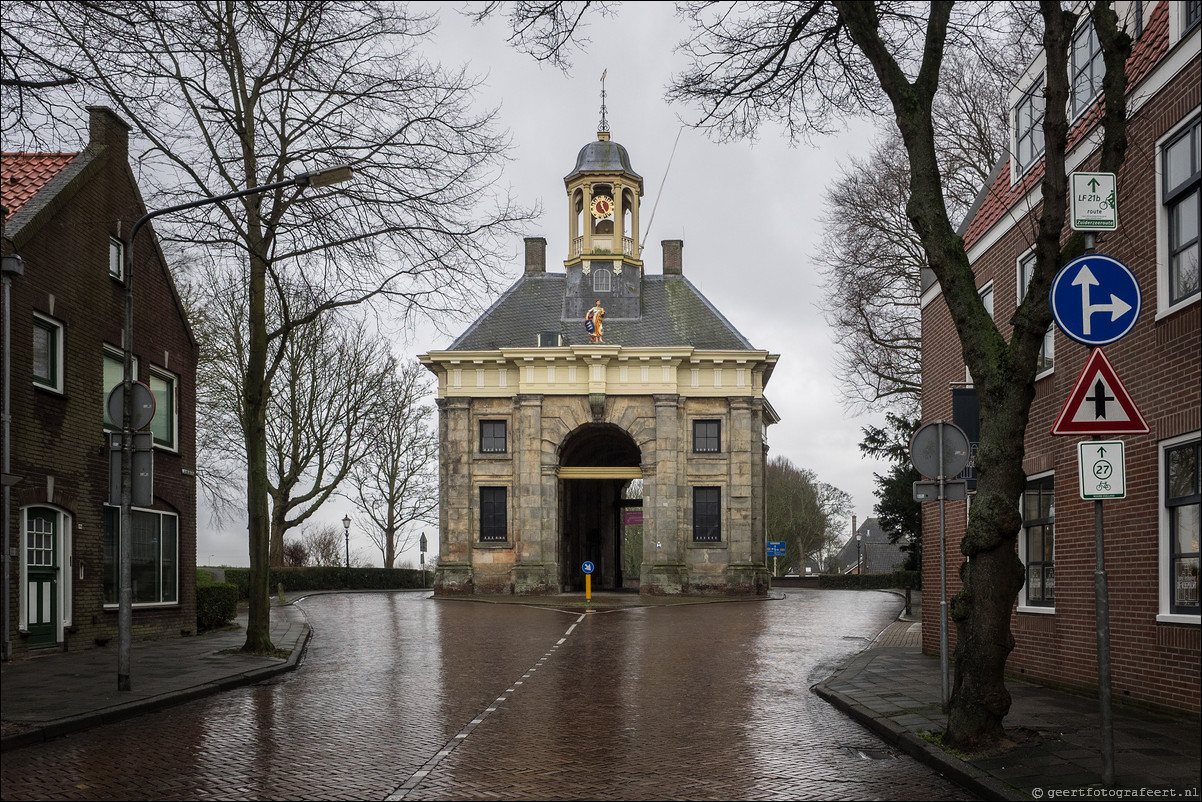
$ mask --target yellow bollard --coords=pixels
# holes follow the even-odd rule
[[[586,574],[586,601],[591,602],[591,574]]]

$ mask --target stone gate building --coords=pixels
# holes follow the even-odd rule
[[[585,145],[566,180],[569,244],[564,273],[547,273],[545,238],[525,240],[525,273],[447,349],[420,357],[437,378],[440,419],[440,547],[435,593],[558,593],[584,589],[582,562],[592,560],[596,589],[633,587],[650,594],[762,594],[767,592],[764,517],[765,430],[778,419],[762,393],[779,357],[753,347],[683,275],[681,240],[663,241],[663,275],[646,275],[639,245],[639,209],[644,179],[633,170],[626,149],[610,139],[604,120],[597,140]],[[624,576],[623,511],[641,505],[644,531],[639,576]],[[628,485],[642,479],[642,500],[625,498]],[[596,327],[586,331],[586,314],[600,306]]]

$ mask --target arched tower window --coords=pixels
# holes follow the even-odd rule
[[[612,274],[609,270],[603,269],[598,269],[593,272],[593,288],[594,292],[612,292]]]

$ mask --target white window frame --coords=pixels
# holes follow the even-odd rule
[[[167,370],[151,365],[149,369],[149,378],[168,382],[171,396],[171,418],[170,425],[171,439],[170,443],[163,443],[156,437],[154,441],[155,448],[178,453],[179,415],[179,377]],[[156,420],[161,412],[156,406],[155,416]]]
[[[1035,253],[1035,248],[1033,247],[1016,258],[1015,262],[1016,298],[1016,306],[1021,304],[1025,298],[1028,281],[1024,282],[1023,269],[1024,263],[1033,258]],[[1052,366],[1037,370],[1035,378],[1039,380],[1054,373],[1055,355],[1055,323],[1053,322],[1049,327],[1040,350],[1041,358],[1045,355],[1046,347],[1049,342],[1053,345],[1051,356]],[[1032,269],[1032,278],[1035,273]]]
[[[1171,305],[1168,277],[1169,253],[1169,228],[1170,224],[1169,211],[1165,204],[1164,147],[1197,121],[1202,114],[1202,106],[1198,106],[1182,117],[1184,118],[1157,140],[1155,150],[1156,236],[1157,255],[1156,262],[1157,321],[1202,301],[1202,293],[1197,294]]]
[[[61,322],[53,318],[35,311],[33,315],[34,319],[34,326],[50,330],[54,355],[53,375],[48,383],[42,382],[35,376],[30,375],[33,385],[39,389],[60,394],[64,394],[65,368],[65,327]],[[32,358],[31,360],[31,374],[32,372]]]
[[[175,554],[174,558],[175,580],[175,600],[171,601],[133,602],[133,608],[177,607],[182,604],[181,566],[182,516],[175,512],[141,507],[131,507],[131,514],[140,513],[159,516],[161,532],[161,520],[165,517],[175,518]],[[106,517],[110,509],[116,513],[117,521],[116,537],[114,541],[114,560],[119,559],[120,537],[120,508],[106,503],[104,507]],[[105,564],[102,552],[101,563],[101,597],[104,609],[113,611],[119,607],[119,601],[109,602],[104,598],[104,580]],[[162,548],[160,544],[157,570],[162,572]],[[101,543],[103,551],[106,524],[102,523]],[[121,591],[118,586],[117,593]]]
[[[33,508],[50,510],[58,515],[56,526],[60,534],[58,547],[59,565],[57,588],[58,619],[56,623],[56,642],[62,643],[65,628],[72,625],[72,576],[73,572],[72,547],[72,515],[56,505],[48,503],[33,503],[20,508],[19,572],[18,611],[18,630],[28,632],[28,605],[27,601],[28,569],[27,539],[28,511]]]
[[[1018,93],[1011,103],[1011,185],[1016,183],[1040,162],[1046,152],[1046,141],[1032,157],[1028,164],[1019,164],[1019,142],[1022,137],[1019,130],[1019,108],[1030,98],[1035,105],[1043,101],[1042,92],[1045,83],[1041,54],[1039,68],[1035,71],[1033,80],[1028,84],[1021,84],[1026,88]]]
[[[612,293],[613,289],[613,274],[611,270],[601,268],[594,271],[592,276],[593,290],[596,293]]]
[[[1091,19],[1084,15],[1080,28],[1074,34],[1070,45],[1069,72],[1069,89],[1070,125],[1091,109],[1101,94],[1105,68],[1096,32]],[[1081,107],[1077,107],[1077,83],[1079,77],[1088,73],[1093,79],[1093,67],[1096,61],[1100,66],[1101,72],[1097,77],[1097,86],[1090,98],[1082,103]],[[1077,41],[1083,35],[1088,37],[1096,47],[1096,50],[1091,49],[1089,65],[1083,68],[1077,63]]]
[[[1172,579],[1170,567],[1169,514],[1165,502],[1166,489],[1165,462],[1166,450],[1199,440],[1202,436],[1202,430],[1195,431],[1163,440],[1157,443],[1158,476],[1157,497],[1159,541],[1157,574],[1159,579],[1159,606],[1156,621],[1160,623],[1169,623],[1202,625],[1202,613],[1195,615],[1170,612],[1172,608]]]
[[[1198,29],[1198,25],[1194,24],[1188,28],[1186,26],[1186,18],[1187,4],[1184,2],[1171,2],[1169,6],[1170,45],[1175,44],[1183,38]]]
[[[119,281],[124,281],[125,276],[124,243],[120,240],[114,237],[109,237],[109,276]],[[116,271],[114,271],[114,254],[116,257]]]
[[[1027,579],[1029,574],[1027,559],[1027,531],[1024,520],[1020,525],[1018,536],[1018,556],[1023,568],[1023,582],[1019,592],[1017,612],[1049,615],[1055,614],[1056,610],[1055,606],[1027,605]],[[1046,478],[1053,477],[1053,509],[1057,495],[1054,471],[1045,471],[1027,476],[1024,485],[1024,491],[1020,498],[1020,510],[1025,519],[1025,491],[1026,485],[1033,481]],[[1053,552],[1053,566],[1056,562],[1055,555],[1058,539],[1054,541]],[[1054,537],[1058,537],[1054,530]]]

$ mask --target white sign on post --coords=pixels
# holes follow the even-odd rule
[[[1114,498],[1125,498],[1125,468],[1124,445],[1122,441],[1084,441],[1078,443],[1079,459],[1079,485],[1081,498],[1087,500],[1096,500]]]
[[[1071,229],[1081,231],[1117,231],[1117,210],[1116,177],[1114,173],[1087,173],[1075,172],[1070,175],[1071,219]]]

